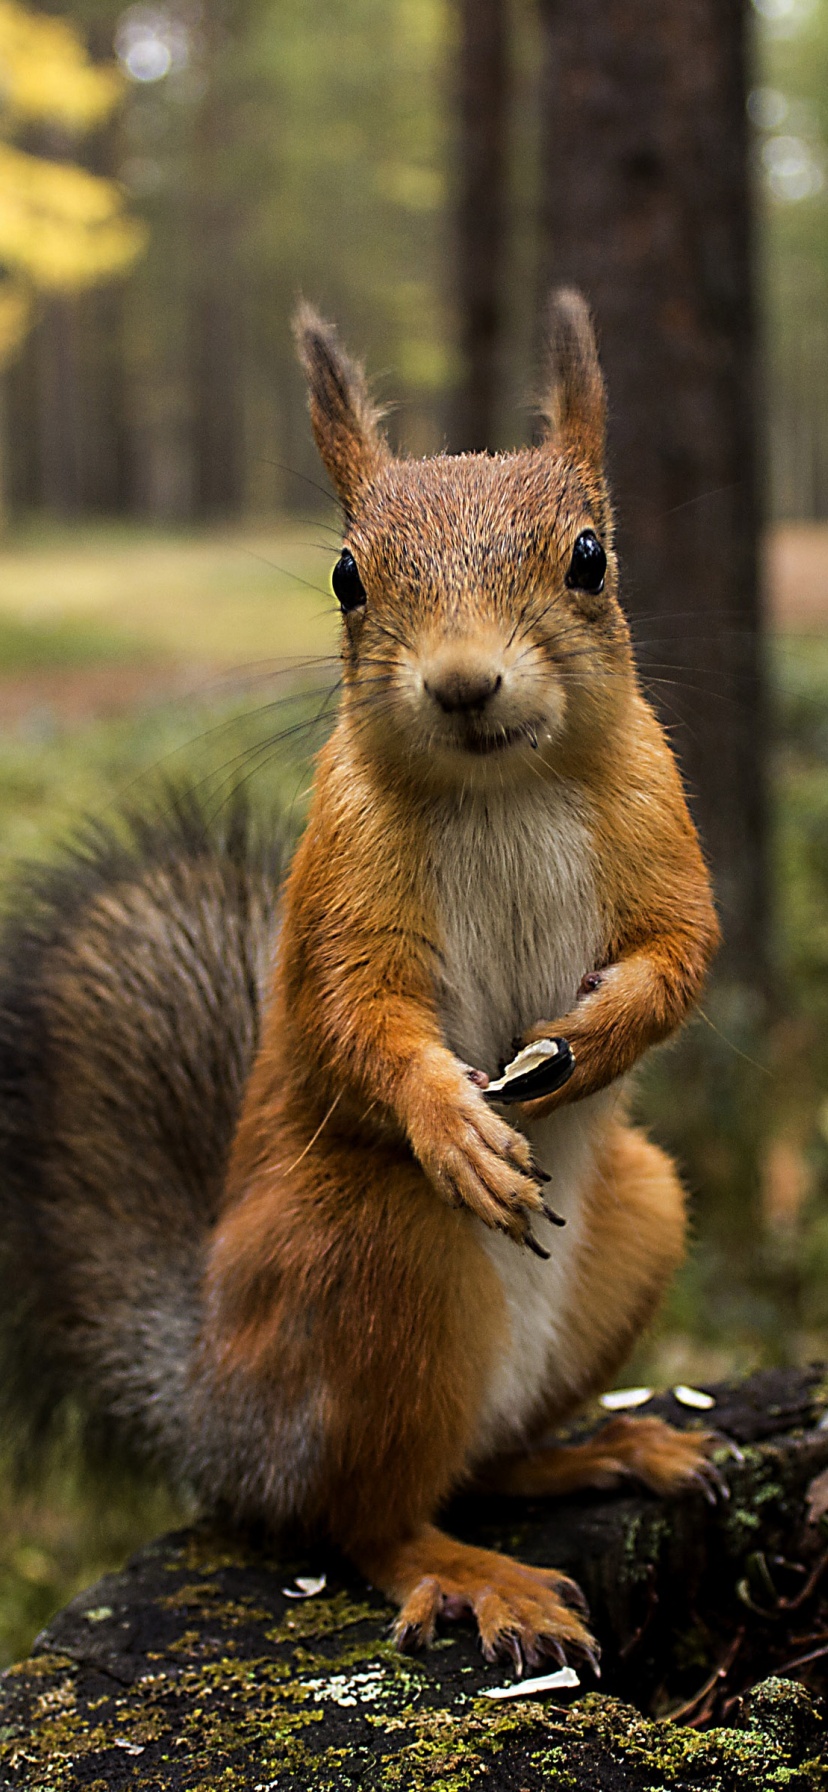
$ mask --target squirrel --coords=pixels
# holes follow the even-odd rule
[[[562,1574],[453,1540],[435,1522],[452,1491],[476,1486],[532,1498],[609,1484],[630,1474],[666,1494],[713,1476],[709,1437],[622,1415],[582,1443],[550,1443],[549,1433],[609,1384],[683,1256],[686,1200],[673,1162],[626,1118],[625,1079],[643,1052],[679,1027],[696,1001],[719,935],[708,874],[667,738],[640,687],[619,589],[605,458],[606,397],[589,310],[576,292],[554,295],[544,439],[516,453],[394,457],[363,371],[341,348],[335,329],[303,305],[295,327],[318,451],[344,510],[343,547],[331,580],[342,612],[343,695],[337,721],[318,759],[309,819],[292,858],[275,830],[260,842],[241,811],[212,827],[188,797],[40,873],[5,932],[0,979],[0,1245],[8,1293],[2,1325],[2,1389],[31,1447],[66,1402],[165,1465],[205,1503],[334,1544],[396,1605],[395,1639],[405,1649],[429,1644],[439,1621],[472,1613],[486,1659],[597,1658],[580,1590]],[[503,1111],[485,1093],[516,1048],[549,1036],[569,1043],[572,1071],[561,1088]]]

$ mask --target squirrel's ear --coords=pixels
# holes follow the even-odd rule
[[[560,289],[552,294],[550,305],[550,365],[547,389],[542,408],[547,424],[547,440],[569,442],[600,472],[604,459],[606,424],[606,392],[599,361],[596,340],[588,306],[580,293],[572,289]]]
[[[321,319],[312,308],[303,302],[295,313],[294,328],[299,358],[307,379],[312,427],[321,458],[347,514],[353,511],[360,489],[389,455],[386,439],[378,427],[380,412],[372,402],[363,370],[347,356],[340,346],[335,327]]]

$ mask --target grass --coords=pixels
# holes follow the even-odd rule
[[[185,1516],[164,1489],[148,1483],[104,1489],[83,1479],[75,1462],[55,1465],[48,1478],[33,1491],[21,1496],[8,1482],[0,1485],[0,1667],[22,1656],[53,1613],[104,1574],[119,1566],[143,1543],[173,1527]]]
[[[20,858],[47,855],[85,812],[103,816],[150,793],[159,776],[188,776],[218,806],[235,780],[249,775],[301,811],[309,781],[309,761],[327,726],[326,698],[336,678],[334,605],[324,589],[336,546],[319,550],[320,526],[291,525],[194,539],[114,528],[22,533],[6,545],[0,564],[0,766],[0,896]],[[641,1106],[649,1122],[679,1154],[695,1197],[695,1247],[658,1327],[638,1353],[630,1379],[693,1380],[762,1362],[828,1355],[828,639],[790,635],[775,649],[774,852],[777,883],[776,956],[781,1000],[773,1024],[758,1031],[749,1014],[711,1002],[677,1048],[655,1056],[642,1083]],[[0,1476],[0,1663],[22,1652],[55,1607],[178,1516],[159,1489],[85,1489],[75,1464],[63,1464],[37,1492],[21,1499]]]
[[[157,777],[189,777],[218,803],[234,778],[254,766],[275,780],[289,802],[302,756],[293,745],[303,739],[310,750],[323,736],[311,720],[336,678],[337,610],[326,584],[335,548],[319,550],[324,524],[288,524],[277,530],[181,537],[118,526],[21,532],[5,544],[0,585],[0,704],[14,719],[0,735],[0,884],[20,857],[39,856],[84,813],[102,815],[124,800],[137,801]]]
[[[181,536],[124,525],[55,529],[32,526],[7,539],[3,551],[0,615],[14,626],[83,632],[89,653],[94,656],[97,630],[100,653],[109,658],[119,639],[139,644],[147,656],[232,666],[293,656],[302,659],[331,652],[336,642],[337,613],[327,577],[338,552],[338,533],[327,523],[317,520],[277,527],[252,526],[240,531]],[[0,637],[0,669],[5,665]]]
[[[292,669],[281,679],[274,671],[254,694],[215,692],[158,699],[130,714],[71,726],[38,709],[15,737],[0,741],[0,890],[21,859],[36,859],[48,854],[85,814],[105,820],[125,804],[135,806],[148,799],[161,780],[194,783],[210,807],[219,808],[237,782],[255,774],[257,786],[270,785],[289,808],[303,801],[308,779],[308,753],[323,740],[335,675],[327,665],[300,677]]]

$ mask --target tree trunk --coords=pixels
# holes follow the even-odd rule
[[[220,223],[214,220],[203,237],[205,255],[192,308],[194,405],[193,410],[193,440],[195,471],[195,507],[197,516],[207,521],[236,514],[241,506],[244,485],[241,397],[242,374],[238,340],[238,311],[231,291],[227,290],[226,248]]]
[[[458,452],[491,448],[496,440],[499,362],[502,343],[506,262],[507,119],[509,82],[508,27],[506,0],[460,0],[457,77],[458,149],[456,220],[456,297],[459,313],[461,380],[455,396],[451,447]]]
[[[192,210],[193,286],[191,303],[194,484],[195,513],[206,521],[238,513],[244,491],[242,398],[241,303],[238,256],[244,225],[237,203],[233,203],[228,171],[235,148],[228,98],[224,83],[224,64],[228,54],[227,7],[206,11],[202,30],[207,89],[200,106],[195,135],[195,195]]]
[[[712,1391],[713,1407],[703,1415],[733,1442],[720,1459],[731,1497],[709,1504],[700,1491],[667,1503],[633,1490],[566,1501],[469,1502],[449,1515],[449,1526],[464,1537],[576,1574],[587,1592],[604,1653],[600,1694],[583,1668],[583,1686],[498,1701],[484,1694],[515,1682],[512,1666],[484,1664],[469,1626],[452,1625],[421,1658],[397,1655],[388,1635],[389,1608],[344,1564],[317,1551],[301,1559],[202,1527],[165,1538],[71,1603],[0,1683],[0,1784],[4,1787],[145,1787],[157,1792],[333,1791],[357,1785],[365,1792],[550,1792],[554,1786],[582,1792],[754,1792],[771,1785],[792,1792],[822,1792],[828,1761],[821,1704],[828,1647],[825,1538],[807,1517],[808,1489],[828,1469],[828,1432],[821,1426],[827,1389],[817,1371],[768,1372]],[[685,1424],[699,1420],[667,1395],[643,1409]],[[317,1578],[311,1597],[289,1597],[296,1574]]]
[[[645,681],[672,733],[713,870],[726,933],[720,969],[732,979],[761,987],[765,954],[765,718],[757,566],[757,463],[753,365],[754,339],[745,91],[748,0],[540,0],[545,47],[542,229],[547,284],[575,284],[585,292],[596,314],[609,389],[611,472],[617,502],[624,599],[633,619]]]
[[[38,401],[37,430],[39,457],[40,503],[47,512],[59,517],[76,517],[82,512],[82,471],[81,466],[78,301],[74,296],[56,295],[44,302],[34,347]]]

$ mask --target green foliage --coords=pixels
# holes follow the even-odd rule
[[[0,185],[3,195],[0,225],[0,367],[18,347],[31,317],[35,292],[77,292],[126,272],[146,242],[143,227],[125,214],[120,186],[67,160],[65,154],[34,155],[10,142],[34,123],[49,127],[62,143],[99,126],[112,113],[122,95],[122,81],[116,68],[92,64],[73,24],[27,10],[15,0],[0,0],[0,63],[4,72],[0,100]]]
[[[0,676],[27,670],[41,671],[91,665],[111,661],[121,664],[133,657],[145,657],[146,645],[121,633],[86,621],[61,618],[55,620],[31,621],[0,614]]]
[[[756,84],[749,103],[754,133],[757,193],[760,201],[759,238],[765,365],[762,376],[770,422],[770,467],[772,500],[777,514],[803,517],[828,515],[828,440],[824,425],[828,381],[828,4],[819,0],[754,0],[758,21],[755,62]]]
[[[246,503],[256,511],[273,504],[318,509],[318,500],[284,465],[319,481],[304,422],[304,397],[293,361],[290,320],[300,290],[335,317],[357,350],[370,350],[373,367],[394,369],[396,391],[406,411],[405,439],[416,452],[440,446],[439,400],[450,374],[445,345],[452,333],[446,314],[447,145],[446,60],[449,15],[442,0],[321,0],[311,8],[298,0],[229,0],[188,31],[186,62],[159,81],[133,84],[125,118],[120,173],[151,228],[148,253],[127,286],[122,347],[127,387],[139,382],[154,434],[165,427],[172,458],[194,401],[194,327],[212,318],[239,387],[230,408],[244,412]],[[112,33],[122,9],[119,0],[87,0],[83,12],[99,33]]]
[[[125,287],[116,344],[105,341],[119,372],[122,421],[141,472],[138,506],[158,516],[248,510],[318,508],[319,473],[305,422],[304,392],[293,359],[290,320],[300,291],[336,320],[356,353],[369,354],[380,392],[394,370],[390,432],[415,453],[439,449],[445,440],[446,406],[456,373],[451,234],[456,155],[452,63],[455,14],[445,0],[355,0],[225,0],[197,17],[185,7],[168,8],[184,35],[184,51],[161,79],[132,81],[112,162],[150,228],[148,250]],[[523,436],[535,378],[539,241],[535,191],[540,55],[534,13],[518,7],[512,16],[514,137],[510,182],[511,235],[505,275],[507,396],[493,448]],[[76,9],[100,42],[115,38],[124,53],[121,0],[82,0]],[[230,497],[198,496],[202,456],[239,473]],[[89,369],[101,366],[101,327],[87,307],[74,313]],[[9,465],[23,467],[24,457],[11,439]]]
[[[828,1351],[828,721],[828,639],[786,636],[773,645],[772,875],[776,894],[773,924],[775,995],[770,1018],[758,1012],[741,990],[711,989],[700,1014],[674,1045],[649,1060],[641,1079],[639,1105],[644,1116],[682,1163],[693,1198],[694,1241],[689,1263],[678,1280],[657,1333],[639,1354],[638,1370],[656,1376],[727,1372],[759,1363],[821,1359]]]
[[[92,1486],[79,1475],[77,1463],[58,1463],[34,1496],[18,1497],[0,1468],[0,1667],[28,1651],[33,1637],[59,1607],[99,1576],[121,1562],[142,1543],[178,1522],[182,1515],[165,1491],[149,1485]]]

